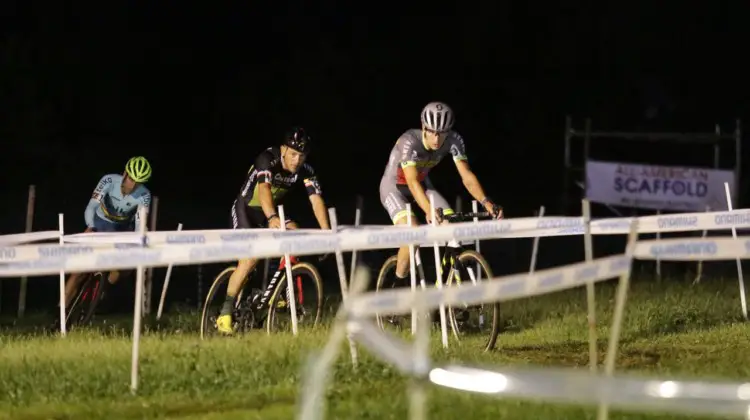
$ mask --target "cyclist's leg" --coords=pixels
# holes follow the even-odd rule
[[[65,304],[66,308],[69,308],[71,302],[78,290],[83,273],[71,273],[67,280],[65,284]],[[59,309],[59,302],[58,307]]]
[[[391,218],[394,225],[407,225],[409,222],[409,214],[406,209],[406,204],[412,202],[414,207],[415,205],[407,186],[384,181],[380,184],[380,194],[381,202]],[[404,285],[409,272],[409,246],[406,245],[399,248],[395,273],[397,285]],[[414,211],[412,209],[411,216],[411,226],[418,226],[419,224]]]
[[[65,285],[65,297],[66,307],[68,307],[78,291],[83,273],[71,273]],[[116,224],[104,220],[96,214],[94,216],[94,228],[96,232],[116,232],[120,226]],[[110,283],[114,283],[113,282],[110,278]]]
[[[127,223],[118,224],[114,223],[108,223],[99,218],[101,224],[105,224],[109,226],[101,226],[102,231],[98,225],[96,230],[99,232],[132,232],[137,230],[137,226],[136,226],[134,221]],[[120,276],[120,271],[113,270],[109,272],[108,281],[110,285],[114,285],[119,280]],[[97,217],[95,214],[95,225]]]
[[[248,258],[239,260],[236,268],[232,273],[229,279],[225,299],[216,322],[218,330],[223,333],[233,333],[232,322],[232,314],[234,307],[236,297],[242,289],[249,274],[254,268],[257,263],[257,259],[253,258]],[[236,199],[232,206],[231,215],[231,224],[233,229],[246,229],[264,227],[262,221],[258,220],[250,221],[250,216],[254,215],[246,206],[242,200]]]
[[[244,286],[249,274],[257,266],[258,259],[253,258],[238,260],[237,267],[230,277],[227,288],[227,293],[218,318],[217,319],[217,326],[220,332],[227,333],[233,333],[232,322],[232,312],[234,308],[236,297],[240,292]],[[267,221],[261,209],[245,206],[243,201],[237,199],[232,208],[232,229],[267,228]],[[286,225],[288,229],[297,229],[296,223],[291,220],[287,220]]]
[[[436,190],[428,176],[424,182],[425,189],[425,193],[429,199],[432,194],[435,208],[443,208],[443,215],[450,215],[454,213],[454,211],[451,206],[445,198]],[[448,224],[444,220],[442,224]]]

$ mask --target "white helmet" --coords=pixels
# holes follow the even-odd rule
[[[440,132],[445,132],[451,129],[455,121],[453,112],[447,104],[440,102],[431,102],[423,108],[421,116],[421,121],[424,127],[431,131]]]

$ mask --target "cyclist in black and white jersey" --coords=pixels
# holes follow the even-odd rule
[[[429,171],[450,153],[465,187],[474,199],[480,201],[487,211],[497,218],[502,218],[503,214],[502,208],[494,203],[485,193],[479,181],[469,166],[463,139],[457,132],[452,130],[455,120],[453,112],[447,104],[440,102],[431,102],[423,108],[421,116],[422,129],[409,129],[401,135],[392,150],[380,184],[380,200],[395,225],[406,224],[408,220],[406,208],[406,203],[415,203],[425,214],[427,221],[431,222],[429,194],[433,195],[436,210],[442,208],[442,214],[447,215],[454,213],[447,201],[434,187],[428,176]],[[409,265],[408,245],[399,249],[396,271],[397,282],[402,282],[407,276]],[[412,226],[419,225],[413,212],[412,213]],[[435,211],[439,218],[440,212]]]
[[[265,150],[258,156],[248,172],[246,180],[233,204],[231,212],[233,229],[260,228],[280,228],[281,224],[276,209],[289,189],[296,185],[303,184],[306,190],[316,218],[321,229],[330,229],[327,210],[323,199],[320,185],[312,166],[305,162],[310,149],[310,138],[302,128],[296,128],[287,133],[282,144]],[[247,277],[257,263],[257,259],[244,259],[239,261],[228,282],[226,298],[217,321],[217,327],[220,332],[226,334],[233,333],[232,319],[231,315],[236,296],[242,288]],[[296,223],[287,217],[285,224],[288,229],[297,229]]]

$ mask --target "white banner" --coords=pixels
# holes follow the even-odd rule
[[[727,210],[724,182],[728,182],[733,197],[737,197],[733,171],[715,169],[605,162],[589,160],[586,164],[586,196],[590,201],[605,204],[657,210],[690,211],[705,211],[707,206],[714,211]]]

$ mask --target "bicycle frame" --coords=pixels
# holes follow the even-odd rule
[[[440,246],[442,254],[440,265],[440,277],[436,279],[435,284],[436,288],[439,282],[446,284],[455,269],[458,274],[459,282],[466,274],[471,280],[475,284],[478,279],[475,272],[475,276],[468,275],[468,269],[459,261],[459,257],[465,248],[456,240],[451,240],[445,245]],[[486,217],[490,214],[486,212],[481,212],[477,213],[456,213],[444,218],[450,223],[461,221],[475,217]],[[425,276],[419,252],[419,247],[415,247],[414,255],[415,261],[415,266],[421,287],[425,290],[426,286]]]
[[[468,276],[474,284],[477,280],[476,276],[469,275],[467,268],[459,259],[460,254],[465,250],[460,244],[449,243],[447,246],[440,246],[442,254],[440,266],[440,278],[435,280],[435,285],[437,288],[439,282],[446,284],[455,270],[458,274],[458,281]],[[415,266],[420,285],[424,290],[426,287],[425,274],[418,248],[415,251]]]
[[[286,262],[284,257],[282,257],[278,268],[272,277],[271,280],[263,293],[257,303],[253,304],[251,308],[254,311],[260,311],[269,307],[268,302],[270,298],[273,294],[278,284],[286,275]],[[298,294],[298,304],[303,305],[302,280],[300,276],[297,276],[295,290]],[[295,265],[298,261],[296,257],[290,256],[289,260],[291,265]]]

